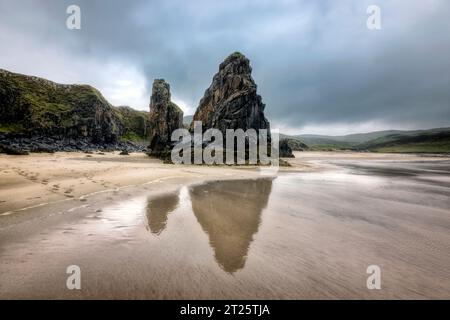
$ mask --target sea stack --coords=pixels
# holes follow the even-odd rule
[[[211,128],[220,129],[225,137],[227,129],[243,129],[244,131],[251,128],[256,130],[263,129],[267,129],[270,138],[270,125],[264,114],[265,105],[263,104],[261,96],[257,94],[257,87],[251,75],[252,70],[249,59],[239,52],[235,52],[226,58],[220,65],[218,73],[213,78],[212,83],[205,93],[199,104],[194,116],[194,121],[202,121],[204,131]]]
[[[287,139],[281,139],[279,143],[279,156],[282,158],[293,158],[295,157],[292,152],[292,149],[289,144],[289,140]]]
[[[150,154],[157,155],[165,152],[170,151],[172,144],[171,139],[171,135],[174,130],[181,128],[183,128],[183,112],[175,103],[171,102],[170,86],[162,79],[155,79],[153,85],[150,106],[150,112],[149,119],[150,123],[149,128]]]

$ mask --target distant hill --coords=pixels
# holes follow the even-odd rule
[[[147,133],[149,125],[149,112],[136,110],[128,106],[120,106],[118,107],[112,107],[114,112],[119,119],[122,124],[124,128],[122,139],[132,141],[145,141],[149,138]]]
[[[384,131],[378,131],[366,133],[351,134],[347,135],[339,136],[314,135],[310,134],[298,135],[294,137],[302,139],[306,142],[311,145],[321,144],[325,142],[329,142],[331,143],[336,142],[340,142],[346,144],[355,144],[362,143],[391,134],[396,134],[401,133],[404,131],[396,130],[388,130]]]
[[[354,148],[358,150],[366,150],[382,152],[420,152],[433,153],[450,152],[450,128],[439,130],[435,129],[431,130],[412,133],[400,134],[393,134],[377,138],[361,144],[356,145]]]
[[[374,132],[339,136],[312,135],[308,134],[291,136],[304,142],[314,150],[351,150],[389,152],[450,152],[450,128],[437,128],[426,130],[413,130],[409,131],[395,130],[378,131]]]

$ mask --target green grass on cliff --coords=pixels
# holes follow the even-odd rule
[[[149,117],[149,113],[144,111],[138,111],[133,109],[129,107],[114,107],[113,111],[124,126],[124,133],[121,139],[127,141],[139,142],[143,142],[147,140],[147,130],[149,125],[148,121]]]
[[[92,117],[94,106],[101,104],[108,105],[108,103],[96,89],[87,85],[60,85],[44,79],[22,75],[0,70],[0,104],[2,107],[2,111],[0,115],[0,123],[2,127],[7,127],[14,129],[8,131],[24,131],[35,128],[44,129],[51,129],[57,127],[68,127],[73,125],[73,120],[84,118]],[[76,117],[73,116],[76,109]]]

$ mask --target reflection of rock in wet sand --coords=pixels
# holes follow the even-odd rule
[[[178,194],[165,194],[148,200],[147,209],[147,214],[148,224],[151,232],[158,235],[165,229],[167,224],[168,214],[174,211],[178,206],[179,202],[179,198]]]
[[[190,189],[190,196],[194,213],[203,229],[209,236],[211,246],[214,250],[216,259],[220,266],[226,271],[232,273],[244,267],[249,246],[258,230],[261,218],[262,211],[267,205],[272,186],[272,180],[264,179],[265,180],[243,181],[226,181],[210,183],[204,185],[196,186]]]

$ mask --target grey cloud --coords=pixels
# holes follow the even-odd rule
[[[387,124],[394,128],[448,126],[450,117],[450,22],[446,16],[450,8],[450,4],[447,0],[425,2],[397,1],[377,1],[382,11],[382,31],[369,31],[366,27],[366,8],[373,1],[151,1],[81,0],[77,1],[37,0],[14,1],[0,0],[0,26],[19,33],[25,39],[32,37],[44,46],[50,44],[77,55],[80,60],[90,57],[114,61],[123,61],[138,68],[145,75],[149,95],[152,78],[165,78],[170,84],[175,95],[195,108],[222,60],[232,51],[241,51],[252,60],[254,76],[264,100],[269,120],[299,128],[306,125],[330,125],[338,123],[361,123],[376,120]],[[74,3],[81,6],[83,20],[82,31],[72,32],[64,28],[65,8]],[[0,49],[8,44],[0,43]]]

